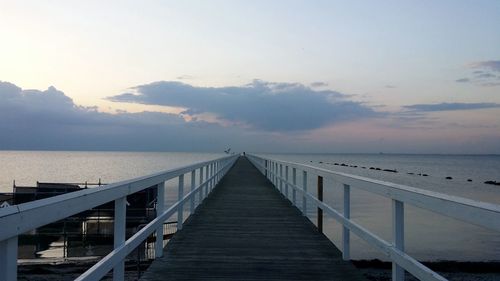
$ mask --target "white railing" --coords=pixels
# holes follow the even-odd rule
[[[114,228],[114,250],[80,276],[75,280],[99,280],[110,271],[113,270],[113,280],[124,280],[124,262],[127,255],[154,233],[156,237],[155,250],[156,257],[161,257],[163,252],[163,223],[177,211],[177,228],[182,229],[184,205],[189,201],[190,215],[195,211],[195,196],[199,197],[199,204],[208,195],[237,159],[238,155],[234,155],[212,160],[112,184],[97,188],[88,189],[0,209],[0,281],[13,281],[17,279],[17,263],[18,235],[34,229],[96,207],[111,201],[115,201]],[[153,186],[157,186],[156,218],[149,223],[127,240],[125,240],[126,210],[126,196]],[[178,200],[166,210],[164,205],[165,193],[165,182],[178,177]],[[184,175],[191,173],[191,187],[188,193],[184,195]],[[197,169],[200,177],[196,187],[196,173]]]
[[[292,195],[291,202],[296,205],[296,191],[302,195],[302,213],[307,216],[307,200],[318,207],[318,229],[322,231],[322,215],[323,211],[343,225],[342,240],[342,252],[344,260],[350,260],[350,231],[384,253],[392,262],[392,281],[404,281],[405,270],[421,280],[447,280],[404,252],[404,207],[405,203],[443,215],[500,232],[500,205],[486,203],[406,186],[328,170],[308,165],[284,161],[247,154],[248,158],[283,194],[289,201],[288,187],[292,187]],[[384,240],[357,223],[350,219],[350,187],[357,188],[392,199],[392,231],[393,239],[389,242]],[[344,208],[342,213],[336,210],[322,201],[323,178],[343,183],[343,189]],[[318,199],[307,191],[307,178],[312,176],[317,177],[318,189]],[[297,169],[303,172],[303,181],[301,187],[297,185],[296,180]],[[292,169],[292,180],[289,180],[289,169]]]

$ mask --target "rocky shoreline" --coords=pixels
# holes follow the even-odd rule
[[[480,262],[468,262],[446,261],[434,261],[432,262],[424,262],[422,263],[445,278],[451,281],[491,281],[500,280],[500,261]],[[373,281],[391,281],[391,270],[392,264],[389,262],[385,262],[378,260],[357,260],[352,263],[359,269],[368,280]],[[407,273],[406,281],[417,281],[418,279]]]
[[[437,261],[435,262],[424,262],[424,264],[444,277],[451,281],[463,281],[467,280],[478,281],[489,281],[500,280],[500,262],[495,261],[487,262],[467,262],[445,261]],[[19,266],[18,275],[18,280],[27,281],[64,281],[73,280],[94,264],[96,261],[89,261],[71,261],[62,263],[44,264],[28,264]],[[387,281],[391,280],[391,263],[378,260],[358,260],[353,262],[356,267],[363,273],[368,280],[373,281]],[[147,269],[151,262],[143,262],[139,264],[132,262],[126,263],[126,273],[125,280],[129,281],[138,280],[138,276]],[[112,280],[111,273],[101,280]],[[407,279],[412,281],[417,279],[407,274]]]

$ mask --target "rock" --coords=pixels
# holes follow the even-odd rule
[[[472,179],[467,179],[468,182],[472,182]]]
[[[493,181],[489,180],[491,181],[486,181],[483,183],[491,185],[496,185],[500,186],[500,182]]]
[[[447,175],[446,179],[449,180],[454,179],[452,177],[448,176]]]
[[[415,174],[413,172],[410,172],[406,174],[413,175]]]
[[[383,171],[395,173],[398,173],[398,171],[394,169],[384,169]]]
[[[429,175],[427,174],[422,174],[422,176],[427,177]]]

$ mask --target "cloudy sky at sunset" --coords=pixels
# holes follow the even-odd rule
[[[179,151],[221,151],[229,146],[238,151],[275,152],[448,153],[500,153],[500,1],[424,1],[0,1],[0,149]]]

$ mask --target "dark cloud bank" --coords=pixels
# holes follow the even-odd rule
[[[253,83],[240,87],[196,87],[179,82],[163,81],[142,85],[132,88],[135,93],[127,93],[107,98],[112,101],[188,108],[183,114],[192,115],[207,113],[215,114],[221,119],[246,124],[257,129],[268,131],[296,131],[320,128],[333,123],[376,116],[377,114],[373,109],[358,102],[350,101],[347,96],[337,92],[328,90],[317,91],[298,83],[272,83],[254,79]]]
[[[293,140],[286,143],[277,140],[287,132],[292,135],[301,132],[317,128],[333,123],[373,116],[376,114],[372,109],[359,103],[346,100],[347,96],[331,91],[315,91],[300,84],[272,83],[257,81],[242,87],[200,88],[177,82],[159,82],[135,87],[136,94],[124,94],[108,98],[115,101],[175,106],[188,108],[183,114],[194,115],[201,113],[214,113],[222,119],[234,122],[235,125],[224,126],[217,123],[210,123],[197,119],[187,122],[180,115],[155,112],[130,113],[121,111],[115,114],[100,112],[95,107],[84,107],[76,105],[71,98],[52,86],[45,91],[35,90],[24,90],[13,84],[0,81],[0,149],[99,150],[188,151],[221,151],[228,146],[258,150],[286,149],[291,145],[296,145]]]
[[[398,122],[409,122],[404,119],[397,121],[394,114],[378,112],[368,105],[350,100],[350,96],[329,90],[318,90],[296,83],[273,83],[257,80],[250,84],[239,87],[195,87],[184,83],[164,81],[134,87],[131,92],[110,97],[111,101],[145,104],[173,106],[187,108],[183,114],[194,117],[192,121],[186,121],[180,115],[156,112],[129,113],[122,110],[113,114],[98,111],[96,107],[85,107],[76,105],[73,100],[54,87],[50,87],[46,90],[24,90],[13,84],[0,81],[0,149],[67,150],[116,150],[139,151],[220,151],[230,146],[237,151],[300,152],[361,152],[394,151],[397,143],[400,152],[420,152],[402,149],[408,145],[397,141],[387,147],[379,146],[371,139],[352,139],[344,134],[341,139],[321,140],[309,139],[308,135],[311,130],[344,122],[372,118],[392,118]],[[404,106],[402,113],[423,117],[430,112],[453,110],[468,110],[500,107],[498,103],[442,103],[438,104],[421,104]],[[231,125],[206,122],[195,116],[204,113],[214,114]]]
[[[485,109],[496,108],[500,108],[500,104],[494,103],[440,103],[436,104],[419,104],[404,106],[402,107],[411,111],[420,112],[432,112],[445,111],[468,110]]]

